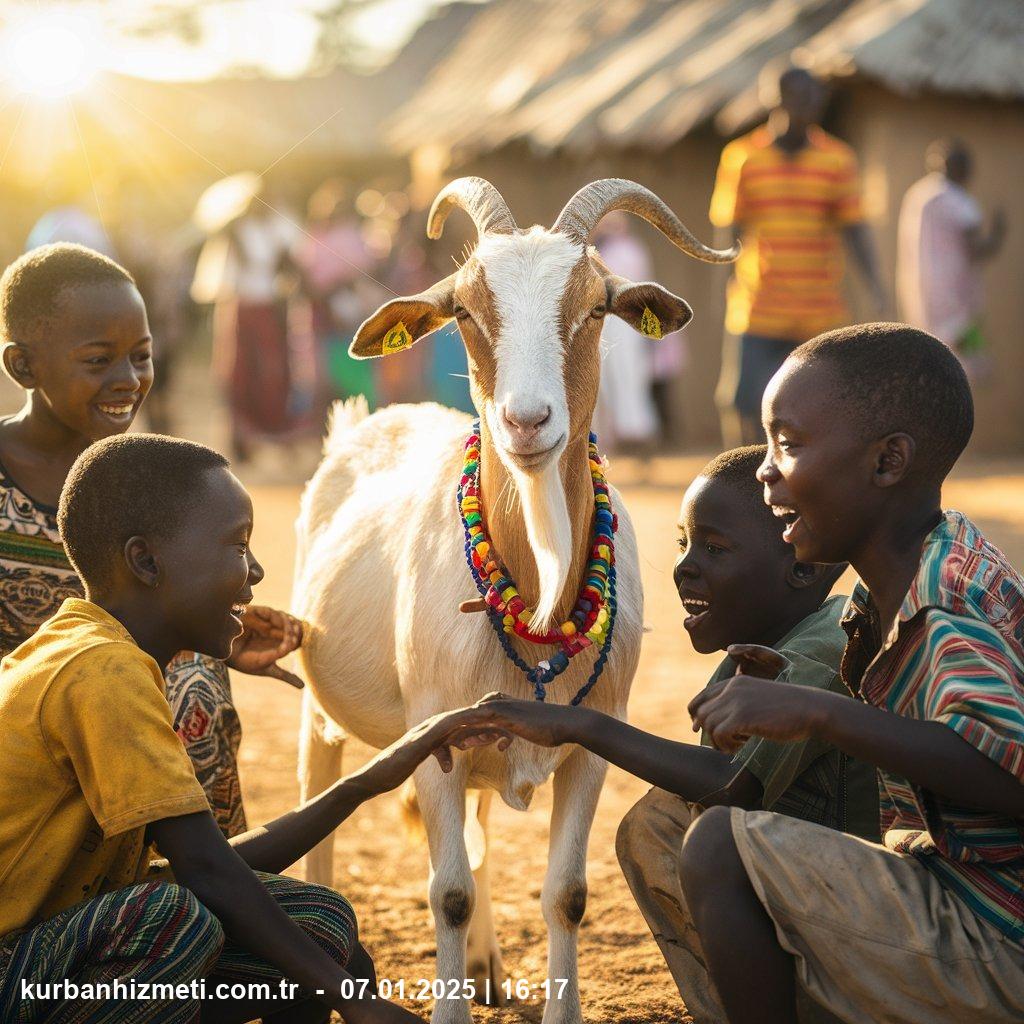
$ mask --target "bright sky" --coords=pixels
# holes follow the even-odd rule
[[[331,6],[334,0],[189,0],[79,0],[75,4],[38,0],[5,0],[0,22],[4,36],[14,36],[26,62],[33,62],[32,40],[37,37],[47,45],[63,46],[52,30],[85,39],[89,65],[145,77],[172,79],[195,79],[213,76],[235,67],[255,67],[274,75],[289,76],[303,73],[314,51],[318,33],[315,12]],[[428,11],[436,5],[436,0],[377,0],[353,19],[353,30],[357,37],[357,47],[371,64],[377,53],[390,51],[401,45]],[[187,10],[194,12],[201,39],[193,46],[169,30],[141,36],[132,31],[166,13],[166,21]]]

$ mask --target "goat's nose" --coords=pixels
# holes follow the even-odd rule
[[[524,439],[530,439],[551,418],[551,407],[547,405],[539,406],[532,409],[511,408],[505,404],[502,408],[502,416],[505,424],[510,431]]]

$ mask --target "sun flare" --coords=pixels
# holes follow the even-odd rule
[[[12,26],[5,34],[3,45],[7,76],[11,84],[19,91],[41,97],[56,98],[68,96],[85,88],[96,73],[98,66],[98,38],[93,26],[83,19],[76,18],[70,14],[59,17],[52,15],[41,17]]]

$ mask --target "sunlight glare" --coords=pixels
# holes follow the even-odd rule
[[[11,27],[6,36],[4,48],[8,77],[15,89],[42,97],[53,98],[65,97],[84,88],[96,73],[98,67],[96,34],[85,20],[63,15],[59,20],[52,14],[44,18],[39,18]]]

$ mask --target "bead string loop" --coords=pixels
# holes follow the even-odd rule
[[[618,523],[611,504],[595,434],[589,434],[589,463],[594,495],[594,520],[588,564],[574,608],[569,618],[558,627],[537,633],[530,626],[532,612],[525,605],[508,570],[500,561],[487,532],[480,497],[480,471],[481,445],[479,421],[465,443],[464,465],[457,491],[457,501],[465,537],[464,553],[475,584],[486,605],[487,616],[507,657],[528,677],[537,700],[544,701],[547,685],[567,668],[571,658],[593,645],[600,650],[591,675],[570,703],[577,706],[591,690],[604,669],[610,649],[617,606],[614,537]],[[556,653],[531,668],[519,655],[510,642],[512,634],[532,644],[558,646]]]

